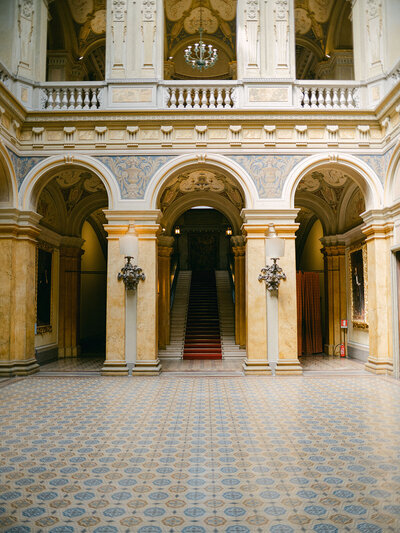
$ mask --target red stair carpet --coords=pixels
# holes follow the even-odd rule
[[[218,308],[216,284],[214,271],[193,271],[192,274],[187,318],[186,331],[183,359],[222,359]]]

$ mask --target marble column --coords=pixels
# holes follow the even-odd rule
[[[2,259],[0,271],[0,318],[1,322],[0,335],[0,376],[26,375],[39,371],[39,366],[35,357],[36,288],[36,239],[39,233],[38,222],[41,217],[33,212],[19,212],[13,209],[8,213],[2,212],[0,230],[0,255]]]
[[[158,344],[160,348],[165,348],[170,342],[170,286],[171,282],[170,277],[170,270],[171,256],[173,249],[174,238],[167,236],[159,236],[158,239]]]
[[[385,221],[383,217],[374,216],[367,212],[363,217],[366,224],[363,228],[363,232],[366,236],[367,252],[367,277],[368,281],[367,298],[369,333],[369,357],[365,366],[366,370],[378,374],[392,373],[393,367],[393,347],[392,294],[390,260],[391,254],[390,250],[392,238],[393,224]]]
[[[265,287],[262,286],[258,279],[261,270],[265,265],[265,233],[267,228],[266,224],[249,222],[243,225],[247,239],[245,261],[246,305],[247,329],[246,344],[247,356],[243,364],[244,372],[250,375],[259,375],[271,373],[267,358],[267,335],[266,312],[266,302]]]
[[[335,347],[342,342],[342,333],[340,325],[340,321],[347,318],[346,289],[345,245],[343,244],[330,242],[330,237],[323,238],[324,247],[322,251],[324,255],[324,262],[325,284],[326,295],[325,299],[326,303],[326,330],[325,328],[326,340],[324,351],[329,355],[335,355]]]
[[[158,356],[158,322],[157,318],[158,312],[157,281],[158,283],[157,238],[157,233],[161,227],[157,224],[148,223],[134,226],[139,239],[139,265],[143,270],[146,277],[145,281],[139,283],[137,291],[137,356],[135,365],[133,369],[133,375],[158,375],[161,370],[161,365]]]
[[[233,245],[232,248],[235,259],[235,343],[244,348],[246,345],[246,302],[245,279],[245,239],[241,236],[235,236],[230,239]]]
[[[62,242],[60,249],[60,268],[59,299],[58,358],[71,357],[77,357],[80,353],[79,339],[80,313],[80,294],[81,272],[81,257],[84,251],[81,249],[82,239],[73,239],[79,241],[75,247]]]
[[[104,227],[108,234],[107,293],[106,336],[106,358],[102,370],[102,375],[128,375],[128,369],[125,354],[125,333],[126,311],[125,285],[122,281],[118,281],[118,274],[126,261],[120,251],[119,239],[125,234],[128,229],[128,225],[107,224]]]
[[[277,235],[285,240],[285,249],[284,256],[279,259],[279,264],[286,276],[286,280],[280,282],[278,294],[278,346],[279,354],[276,369],[276,374],[295,375],[302,374],[302,368],[298,360],[297,337],[297,311],[296,288],[296,267],[295,234],[299,225],[295,223],[280,223],[278,220],[275,224],[275,228]]]

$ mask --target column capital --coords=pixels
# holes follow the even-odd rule
[[[233,246],[232,249],[235,257],[244,257],[245,255],[245,250],[246,250],[245,246]]]
[[[242,235],[234,235],[236,236],[232,236],[230,240],[232,245],[232,246],[239,247],[245,246],[246,242],[246,240],[244,236]]]
[[[252,224],[247,223],[243,224],[242,229],[246,232],[247,238],[256,239],[265,239],[268,226],[264,224]]]
[[[158,248],[158,256],[161,257],[169,257],[171,256],[173,252],[173,248],[172,247],[162,246],[159,245]]]
[[[332,244],[326,243],[328,244],[324,244],[323,249],[322,247],[321,251],[325,256],[344,256],[345,254],[345,245],[343,244]]]
[[[173,247],[175,240],[175,238],[171,236],[163,235],[158,235],[157,238],[159,247]]]
[[[393,232],[394,224],[392,221],[376,220],[372,220],[366,224],[362,227],[362,231],[366,236],[366,242],[376,239],[388,239],[393,236]]]
[[[104,224],[103,226],[108,235],[106,240],[116,240],[120,239],[123,235],[125,235],[128,230],[129,226],[128,224],[121,225],[108,224]]]

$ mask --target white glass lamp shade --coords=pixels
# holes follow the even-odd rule
[[[133,231],[128,231],[124,236],[120,238],[120,253],[127,257],[133,257],[137,258],[138,254],[138,239],[136,233]]]
[[[265,249],[266,257],[271,258],[279,258],[284,256],[285,244],[284,239],[278,238],[273,224],[269,224],[269,231],[267,237],[265,241]]]

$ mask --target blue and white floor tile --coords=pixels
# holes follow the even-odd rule
[[[83,532],[108,533],[124,531],[143,533],[232,533],[351,532],[372,533],[400,531],[400,390],[398,382],[374,376],[359,376],[328,378],[245,378],[169,377],[165,375],[153,378],[49,377],[31,377],[11,383],[0,390],[0,530],[8,533],[41,532],[62,533]]]

